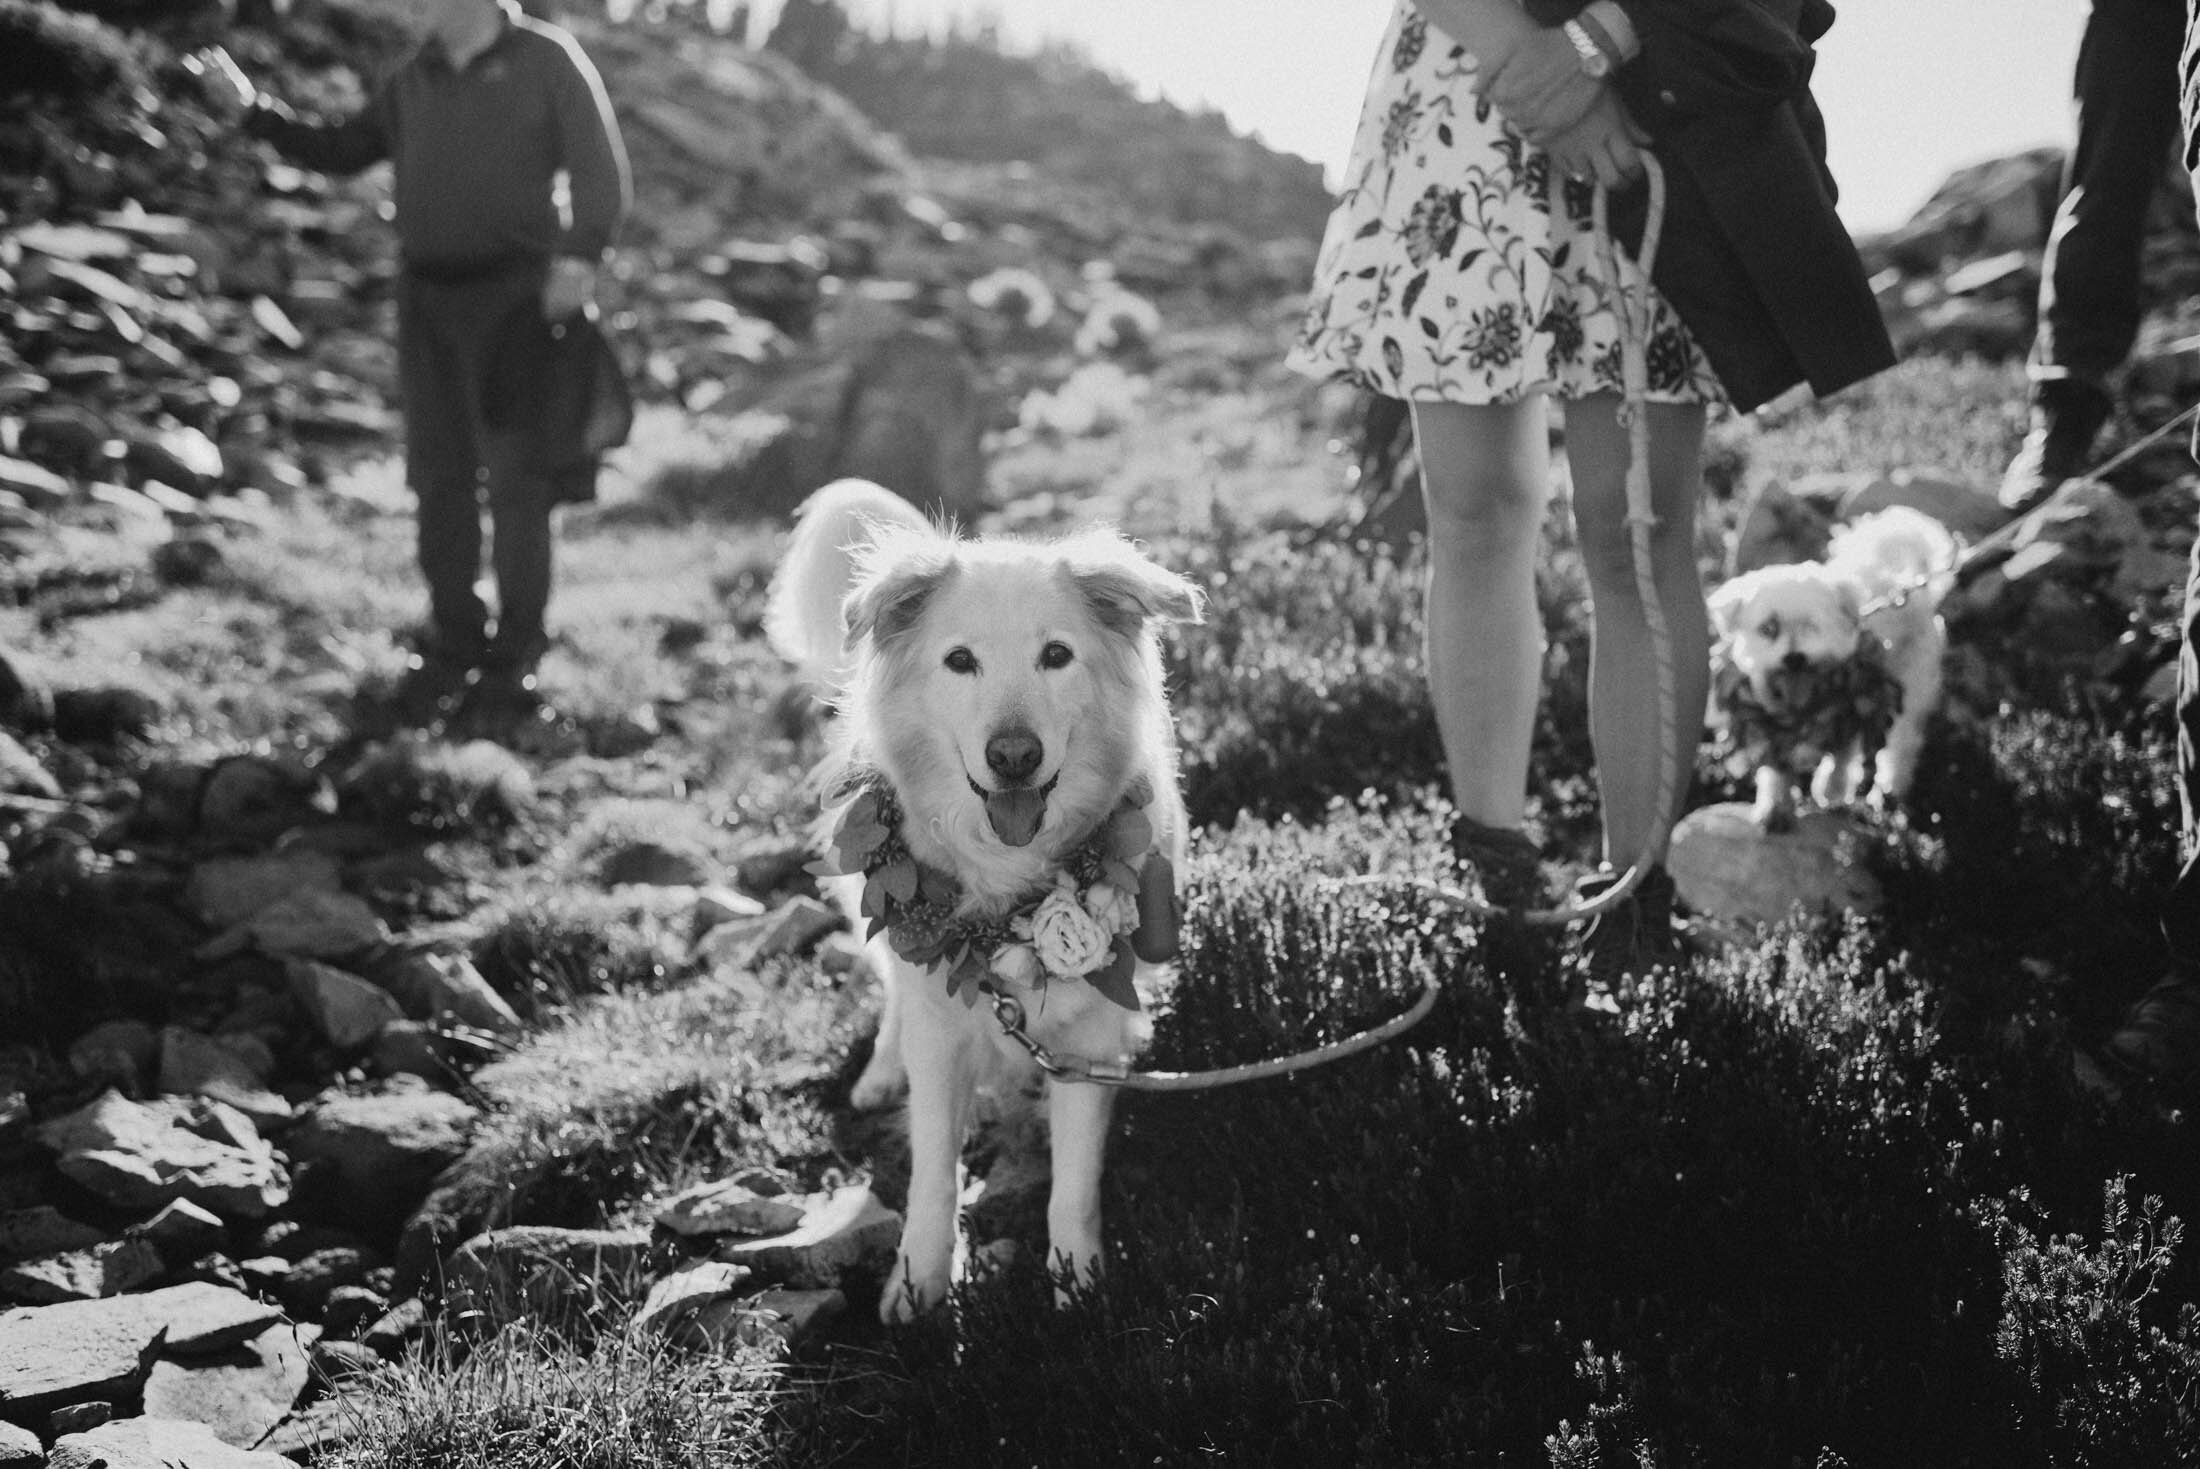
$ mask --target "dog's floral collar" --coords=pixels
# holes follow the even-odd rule
[[[1066,857],[1054,880],[999,916],[958,916],[962,885],[951,874],[916,860],[901,831],[902,810],[894,790],[876,775],[861,781],[837,820],[827,856],[809,867],[817,876],[863,875],[861,911],[868,921],[867,938],[884,931],[894,952],[908,962],[943,971],[948,992],[972,1006],[989,978],[1041,989],[1051,980],[1083,979],[1107,999],[1129,1010],[1141,1008],[1131,977],[1139,958],[1159,963],[1177,952],[1172,864],[1154,848],[1154,831],[1145,811],[1153,790],[1142,776],[1093,833]]]
[[[1721,745],[1727,773],[1738,777],[1767,764],[1797,775],[1807,774],[1828,753],[1860,743],[1867,757],[1878,753],[1903,705],[1903,687],[1887,663],[1884,642],[1868,633],[1860,638],[1856,655],[1836,665],[1812,671],[1815,696],[1802,708],[1779,714],[1763,706],[1750,679],[1728,656],[1718,659],[1713,681],[1716,701],[1728,718]]]

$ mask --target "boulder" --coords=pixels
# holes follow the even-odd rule
[[[281,1319],[280,1309],[234,1288],[206,1282],[193,1282],[161,1292],[167,1324],[161,1347],[165,1355],[185,1357],[222,1352],[255,1338]]]
[[[524,1029],[524,1022],[465,955],[412,951],[400,947],[360,965],[364,973],[397,1000],[408,1019],[448,1021],[499,1036],[510,1036]]]
[[[293,1320],[319,1320],[335,1290],[362,1285],[380,1265],[379,1257],[367,1250],[343,1245],[314,1250],[293,1262],[275,1293]]]
[[[288,1414],[307,1385],[311,1329],[278,1322],[242,1343],[220,1351],[184,1357],[163,1356],[150,1367],[142,1393],[146,1416],[204,1424],[221,1441],[244,1449],[257,1443]]]
[[[765,1169],[747,1169],[727,1179],[704,1182],[677,1192],[656,1209],[654,1219],[657,1226],[683,1236],[726,1234],[769,1236],[785,1234],[801,1225],[808,1200],[790,1193],[782,1177]]]
[[[183,888],[183,902],[211,928],[226,928],[300,893],[338,893],[343,890],[343,865],[325,851],[300,849],[241,858],[211,858],[195,866]]]
[[[195,1283],[134,1295],[0,1312],[0,1417],[24,1421],[70,1403],[133,1398],[163,1339],[207,1338],[206,1323],[236,1325],[240,1309],[222,1288]],[[254,1332],[264,1329],[274,1312],[240,1297],[246,1310],[262,1312]]]
[[[107,1237],[107,1231],[69,1217],[53,1206],[41,1204],[0,1213],[0,1260],[22,1260],[83,1248],[99,1243]]]
[[[205,1097],[224,1102],[265,1128],[289,1122],[294,1112],[288,1101],[265,1085],[267,1072],[260,1063],[265,1054],[264,1048],[240,1047],[184,1027],[170,1025],[160,1032],[159,1091],[168,1095]]]
[[[33,1305],[100,1299],[125,1294],[163,1275],[166,1267],[157,1249],[142,1238],[129,1237],[24,1261],[0,1271],[0,1297]]]
[[[582,1230],[537,1226],[517,1226],[489,1231],[463,1243],[445,1262],[446,1299],[452,1316],[475,1328],[499,1326],[520,1313],[554,1322],[587,1315],[608,1302],[628,1301],[640,1293],[640,1282],[655,1250],[648,1230]]]
[[[787,1233],[769,1238],[732,1240],[719,1245],[715,1259],[748,1267],[761,1279],[801,1288],[837,1288],[850,1277],[872,1273],[882,1277],[891,1267],[901,1231],[901,1216],[882,1205],[865,1185],[852,1185],[825,1195],[809,1196],[801,1225]]]
[[[222,1247],[227,1242],[228,1230],[219,1218],[201,1207],[186,1200],[177,1200],[165,1206],[152,1217],[137,1227],[137,1232],[156,1246],[170,1259],[192,1260]]]
[[[44,1447],[37,1434],[26,1428],[0,1420],[0,1469],[43,1469],[47,1461]]]
[[[141,1105],[111,1090],[84,1107],[41,1125],[35,1135],[58,1155],[57,1166],[68,1177],[109,1201],[130,1208],[151,1209],[185,1198],[223,1217],[262,1218],[289,1198],[289,1176],[248,1118],[214,1100],[165,1098]]]
[[[278,1454],[242,1448],[224,1442],[205,1424],[148,1417],[120,1419],[84,1433],[67,1435],[55,1441],[47,1469],[296,1469],[296,1461]]]
[[[326,963],[293,956],[285,964],[291,994],[319,1037],[340,1052],[351,1052],[367,1046],[386,1025],[405,1018],[399,1002],[385,990],[367,980]]]
[[[100,1023],[73,1040],[67,1057],[75,1075],[90,1081],[106,1081],[131,1094],[144,1093],[155,1076],[160,1047],[160,1037],[153,1027],[136,1019],[118,1019]]]
[[[1875,912],[1883,898],[1877,879],[1862,865],[1860,836],[1846,813],[1818,810],[1802,812],[1789,832],[1767,832],[1754,820],[1747,803],[1727,802],[1699,808],[1685,816],[1673,831],[1667,864],[1682,902],[1691,910],[1718,921],[1764,924],[1779,920],[1798,906],[1807,911]]]
[[[658,1337],[675,1345],[700,1350],[719,1349],[730,1336],[740,1297],[752,1290],[752,1272],[740,1265],[705,1260],[669,1273],[656,1281],[632,1319],[630,1330]]]
[[[345,892],[300,891],[284,896],[235,924],[199,948],[201,958],[223,958],[251,947],[278,956],[338,961],[389,942],[389,930],[364,900]]]
[[[334,1176],[330,1206],[349,1225],[368,1233],[378,1233],[398,1226],[430,1188],[440,1170],[461,1155],[480,1113],[474,1105],[399,1077],[366,1094],[328,1093],[315,1100],[284,1136],[285,1148],[297,1164],[323,1164]]]
[[[595,865],[597,881],[606,888],[633,885],[660,887],[698,887],[710,879],[713,868],[706,852],[645,837],[621,843],[599,857]]]
[[[274,841],[282,833],[325,817],[333,801],[320,778],[295,760],[259,755],[239,755],[218,760],[210,769],[199,796],[198,815],[200,838],[217,843],[256,846]]]

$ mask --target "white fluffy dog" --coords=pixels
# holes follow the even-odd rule
[[[956,1257],[958,1164],[978,1087],[1028,1083],[1032,1061],[977,1000],[981,984],[1019,1003],[1031,1035],[1055,1055],[1126,1063],[1146,1039],[1134,985],[1175,952],[1174,870],[1181,864],[1186,829],[1157,637],[1161,623],[1198,620],[1201,594],[1109,530],[1048,542],[962,538],[931,525],[906,501],[867,481],[840,480],[808,499],[768,599],[767,634],[839,708],[820,776],[830,807],[821,828],[836,897],[873,933],[868,952],[884,983],[884,1010],[874,1055],[854,1089],[857,1106],[880,1106],[907,1088],[912,1169],[901,1251],[880,1306],[884,1320],[909,1319],[946,1295]],[[1052,1178],[1047,1214],[1050,1264],[1089,1284],[1102,1266],[1099,1184],[1114,1092],[1099,1084],[1048,1083]]]
[[[1890,507],[1836,529],[1823,562],[1768,566],[1734,577],[1709,599],[1714,629],[1713,721],[1725,725],[1736,773],[1755,770],[1754,818],[1768,831],[1793,825],[1796,783],[1808,777],[1813,799],[1821,806],[1845,805],[1867,791],[1879,802],[1901,799],[1911,786],[1929,717],[1940,702],[1946,634],[1937,609],[1952,584],[1960,547],[1954,536],[1934,518],[1908,507]]]

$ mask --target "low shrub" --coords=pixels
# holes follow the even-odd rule
[[[2036,1449],[2048,1463],[2079,1466],[2200,1463],[2200,1306],[2188,1298],[2179,1304],[2162,1291],[2183,1234],[2181,1220],[2164,1215],[2160,1199],[2148,1197],[2134,1211],[2127,1198],[2128,1180],[2119,1176],[2104,1183],[2100,1238],[2047,1233],[2024,1191],[1987,1214],[2003,1261],[2002,1319],[1997,1335],[1998,1354],[2015,1376],[2018,1412]]]

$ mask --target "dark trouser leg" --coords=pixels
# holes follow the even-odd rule
[[[2163,928],[2174,960],[2181,967],[2200,973],[2200,535],[2195,538],[2185,594],[2176,710],[2177,726],[2176,767],[2181,806],[2181,869],[2163,907]]]
[[[441,651],[470,662],[479,656],[486,642],[487,610],[475,588],[483,549],[478,486],[480,454],[477,440],[470,354],[452,330],[449,316],[433,298],[437,289],[410,280],[400,285],[399,350],[408,479],[418,497],[417,556],[429,594],[431,635]]]
[[[2071,378],[2097,384],[2120,366],[2132,348],[2140,316],[2140,271],[2143,230],[2153,195],[2163,176],[2177,124],[2177,65],[2184,15],[2176,0],[2095,0],[2082,40],[2076,75],[2076,141],[2064,172],[2064,190],[2043,263],[2038,326],[2030,367],[2035,382]]]
[[[545,619],[552,577],[553,555],[552,519],[553,489],[540,475],[525,469],[521,443],[500,442],[493,453],[489,495],[493,530],[493,562],[496,575],[498,607],[497,626],[490,657],[497,662],[532,669],[547,644]]]

